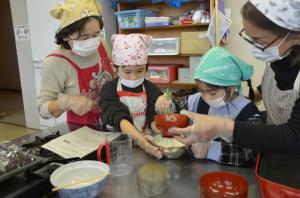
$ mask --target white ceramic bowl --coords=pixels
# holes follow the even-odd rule
[[[62,186],[68,184],[73,183],[84,180],[89,178],[93,178],[99,175],[103,174],[103,176],[98,179],[88,182],[82,183],[72,187],[63,188],[58,191],[60,197],[65,198],[88,198],[97,197],[102,191],[107,179],[107,175],[109,172],[109,166],[104,163],[97,161],[85,160],[87,161],[79,161],[66,164],[57,169],[51,174],[50,181],[53,186],[56,187]]]

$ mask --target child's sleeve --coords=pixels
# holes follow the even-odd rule
[[[126,119],[127,120],[133,124],[133,121],[130,115],[130,113],[128,107],[121,102],[117,94],[117,82],[118,81],[114,80],[106,83],[103,86],[100,93],[100,99],[99,106],[101,110],[101,115],[103,124],[105,125],[109,125],[113,126],[115,130],[120,131],[120,123],[122,119]]]
[[[261,115],[261,114],[256,106],[253,102],[251,102],[245,106],[241,111],[237,117],[236,120],[239,121],[243,121],[247,122],[251,124],[261,124],[263,123],[263,119]]]
[[[255,162],[256,155],[255,151],[254,153],[251,149],[241,147],[236,144],[232,142],[230,143],[220,139],[219,140],[215,140],[211,142],[207,158],[213,160],[214,160],[221,164],[224,164],[236,166],[243,166],[249,164],[247,163]],[[218,155],[213,155],[210,153],[216,153],[212,151],[215,146],[215,148],[219,147],[219,149],[218,149],[220,152],[217,158],[213,156],[217,156]]]
[[[149,81],[145,80],[145,87],[147,94],[147,100],[146,117],[146,123],[149,128],[151,128],[151,123],[153,122],[154,118],[155,115],[157,114],[155,110],[155,105],[156,101],[159,96],[163,95],[162,91],[154,84]]]
[[[256,152],[248,148],[245,148],[241,147],[234,142],[227,142],[219,138],[219,139],[215,140],[211,142],[207,158],[210,159],[214,160],[221,164],[225,164],[237,166],[242,166],[252,162],[255,162],[256,156]],[[261,117],[258,109],[253,102],[251,102],[245,106],[241,111],[235,120],[247,122],[253,124],[261,124],[263,121]],[[211,154],[216,152],[212,152],[213,148],[215,148],[214,151],[218,150],[220,154],[216,155]],[[215,149],[218,148],[220,149]],[[218,156],[220,157],[215,157]]]
[[[186,97],[176,97],[172,98],[173,108],[171,109],[174,109],[176,113],[178,113],[182,110],[188,110],[188,96],[184,96]]]

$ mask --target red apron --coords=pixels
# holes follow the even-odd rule
[[[147,94],[143,84],[143,91],[138,93],[123,91],[122,88],[121,83],[119,78],[117,88],[117,93],[121,102],[127,106],[128,108],[134,123],[134,125],[139,132],[145,133],[146,127],[146,118],[147,98]]]
[[[98,50],[101,61],[93,66],[86,68],[82,69],[74,62],[65,56],[60,54],[51,54],[47,56],[53,56],[62,58],[66,60],[76,69],[77,73],[80,93],[80,95],[85,96],[97,102],[98,105],[100,97],[100,90],[105,82],[112,79],[113,72],[111,67],[112,65],[107,53],[102,43],[99,46]],[[100,112],[99,107],[94,109],[82,116],[80,116],[71,111],[67,111],[67,122],[80,125],[85,125],[90,126],[94,128],[99,126]]]

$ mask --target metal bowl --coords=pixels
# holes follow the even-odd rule
[[[162,151],[164,157],[168,159],[177,159],[184,155],[186,151],[186,147],[184,146],[185,147],[180,147],[164,148],[160,147]]]
[[[157,146],[159,147],[162,152],[163,156],[168,159],[177,159],[183,156],[186,152],[186,146],[180,143],[173,147],[172,146],[166,147],[164,147],[161,143],[162,140],[175,142],[178,141],[173,138],[165,138],[161,136],[163,135],[156,135],[153,139],[152,143]]]

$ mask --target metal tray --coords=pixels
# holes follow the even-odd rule
[[[4,181],[5,180],[21,173],[23,173],[32,167],[33,167],[43,162],[44,160],[45,159],[35,156],[31,155],[20,150],[17,152],[19,152],[29,157],[34,159],[35,160],[31,162],[8,172],[6,172],[0,175],[0,182]],[[0,145],[0,149],[5,149],[5,145]]]

